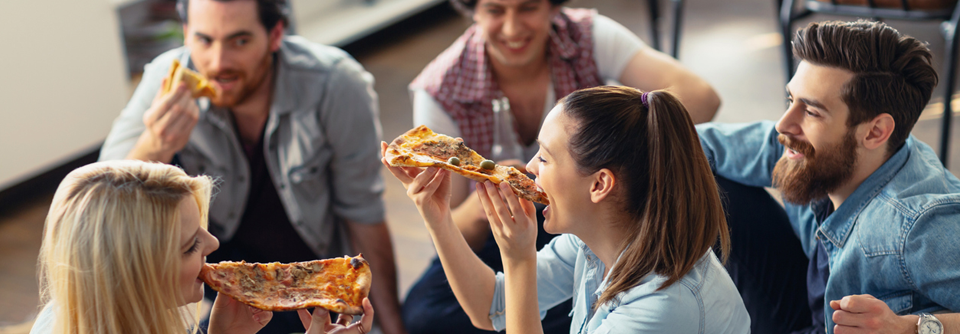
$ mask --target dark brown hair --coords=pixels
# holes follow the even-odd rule
[[[477,4],[480,0],[449,0],[451,6],[463,15],[468,16],[468,17],[473,15]],[[547,0],[554,6],[558,6],[564,4],[569,0]]]
[[[796,57],[816,65],[840,68],[854,72],[854,77],[842,88],[841,97],[850,110],[847,125],[854,126],[870,120],[883,113],[891,114],[896,126],[888,141],[888,153],[895,152],[904,144],[938,82],[938,76],[931,63],[932,56],[926,44],[912,37],[904,35],[882,22],[859,20],[855,22],[832,21],[828,22],[814,22],[797,32],[793,44],[793,51]]]
[[[286,0],[256,0],[258,11],[259,19],[261,23],[268,32],[280,22],[283,22],[286,27],[288,23],[289,8]],[[176,8],[183,24],[187,24],[188,20],[188,12],[189,0],[177,0],[177,4]],[[223,2],[232,0],[214,0]]]
[[[677,98],[664,91],[651,91],[646,96],[648,107],[643,106],[641,91],[628,87],[601,86],[577,91],[560,100],[563,111],[577,122],[578,126],[570,140],[571,154],[581,173],[588,175],[604,168],[611,170],[619,181],[616,189],[623,212],[629,218],[622,230],[630,236],[619,248],[625,252],[608,276],[609,285],[594,306],[599,306],[638,284],[644,276],[652,272],[668,278],[657,290],[668,287],[682,278],[719,240],[722,254],[729,254],[729,235],[717,185],[702,149],[693,123],[686,110]]]

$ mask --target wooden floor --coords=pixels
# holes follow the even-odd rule
[[[723,105],[715,120],[723,122],[741,122],[765,119],[777,120],[784,109],[784,80],[781,68],[780,42],[772,0],[687,0],[680,58],[685,65],[711,82],[723,98]],[[384,138],[390,140],[413,126],[407,85],[430,60],[454,41],[469,23],[445,7],[410,19],[346,48],[374,75],[379,96]],[[35,263],[44,219],[52,194],[0,215],[0,333],[26,333],[23,324],[35,316],[38,304]],[[387,185],[385,196],[388,218],[398,258],[400,287],[403,295],[435,254],[420,217],[398,182],[384,172]],[[644,41],[649,41],[645,2],[634,0],[571,1],[570,6],[591,6],[637,33]],[[930,42],[938,67],[943,53],[943,42],[934,23],[890,23],[900,30]],[[939,108],[928,108],[913,132],[917,137],[935,147],[939,136]],[[960,170],[960,141],[953,139],[951,171],[956,175]],[[826,20],[832,17],[815,16],[807,20]],[[936,92],[934,102],[942,102],[941,93]],[[960,131],[955,123],[954,133]]]

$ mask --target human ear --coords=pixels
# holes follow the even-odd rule
[[[276,25],[269,31],[270,51],[275,53],[280,47],[285,28],[283,21],[278,21]]]
[[[891,136],[896,124],[891,115],[887,113],[882,113],[871,120],[861,125],[861,131],[866,132],[861,135],[860,136],[863,145],[867,150],[872,150],[885,147],[890,136]]]
[[[590,191],[590,198],[593,203],[599,203],[612,193],[613,188],[616,183],[616,179],[612,172],[608,169],[604,168],[594,173],[593,180]]]

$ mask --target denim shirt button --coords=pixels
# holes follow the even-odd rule
[[[302,173],[292,173],[291,177],[291,181],[295,183],[299,183],[302,181],[303,177]]]

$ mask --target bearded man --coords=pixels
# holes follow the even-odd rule
[[[793,45],[794,54],[801,60],[796,73],[787,86],[791,104],[779,121],[731,125],[707,124],[697,127],[703,148],[717,176],[742,187],[774,187],[783,195],[782,213],[751,221],[733,209],[728,220],[735,237],[728,267],[742,294],[777,299],[763,290],[807,290],[812,323],[805,327],[800,324],[784,331],[834,333],[960,333],[960,299],[960,251],[955,242],[960,233],[960,181],[941,165],[932,149],[909,134],[938,83],[927,45],[880,22],[814,22],[797,32]],[[797,278],[756,268],[778,261],[788,246],[771,243],[785,236],[754,232],[771,226],[791,226],[782,230],[790,237],[796,236],[808,261],[805,286],[789,287]],[[751,313],[752,321],[776,322],[773,306],[765,312]],[[750,203],[752,210],[781,210],[768,196],[762,203]],[[727,199],[732,203],[743,200],[728,187]]]
[[[370,297],[377,310],[377,321],[384,333],[404,333],[399,313],[393,249],[381,197],[384,185],[380,175],[378,103],[371,75],[342,50],[284,34],[286,5],[284,0],[179,0],[178,5],[183,24],[185,46],[163,53],[146,66],[143,78],[130,101],[115,122],[101,152],[100,159],[137,159],[177,164],[191,174],[207,174],[222,180],[209,212],[210,231],[221,240],[221,248],[209,256],[209,261],[244,260],[251,262],[293,262],[363,253],[375,273]],[[220,94],[212,99],[194,99],[184,85],[164,94],[159,89],[174,59],[210,78]],[[296,312],[277,313],[262,333],[285,333],[305,331]]]

